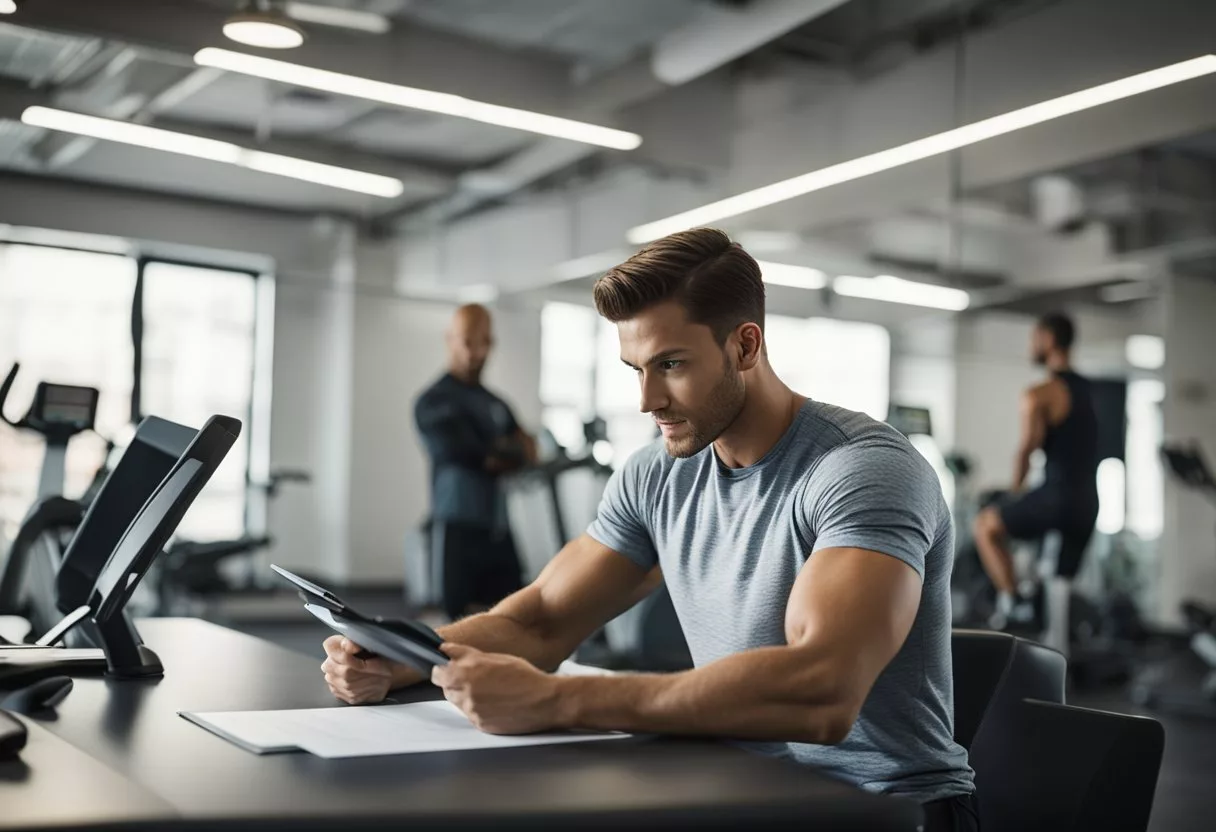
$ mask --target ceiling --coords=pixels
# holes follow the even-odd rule
[[[232,47],[219,32],[237,0],[60,0],[28,3],[0,22],[0,184],[5,172],[133,193],[146,192],[293,214],[345,216],[379,235],[401,236],[408,262],[427,262],[425,281],[461,284],[497,279],[505,290],[532,288],[563,261],[618,248],[631,225],[1016,107],[1195,55],[1216,12],[1203,0],[962,0],[315,0],[311,2],[386,15],[392,29],[382,35],[308,24],[304,48],[271,56],[338,72],[638,132],[644,144],[632,152],[614,151],[447,115],[395,107],[194,65],[192,54],[206,46]],[[888,272],[972,289],[979,308],[1027,309],[1053,302],[1103,303],[1106,286],[1152,279],[1166,264],[1203,272],[1216,256],[1216,112],[1209,106],[1216,82],[1197,81],[986,142],[959,155],[928,160],[726,220],[731,233],[779,232],[797,242],[762,256],[798,264]],[[31,103],[129,121],[327,164],[393,176],[405,185],[400,197],[386,199],[207,161],[24,126],[19,115]],[[680,81],[662,80],[661,59],[676,53],[705,65]]]

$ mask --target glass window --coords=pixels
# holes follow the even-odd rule
[[[1160,450],[1163,439],[1163,421],[1161,406],[1165,391],[1164,384],[1160,380],[1146,378],[1130,380],[1127,391],[1126,480],[1126,528],[1144,540],[1156,540],[1162,533],[1164,517],[1164,492],[1163,471]]]
[[[21,370],[6,410],[10,418],[20,417],[31,400],[37,382],[45,381],[92,386],[101,390],[95,427],[102,436],[118,437],[129,421],[133,376],[133,350],[131,332],[131,308],[136,276],[136,263],[128,257],[34,246],[0,244],[0,374],[6,373],[12,361],[21,361]],[[34,500],[43,452],[43,438],[0,425],[0,519],[9,538]],[[105,444],[98,435],[82,434],[72,439],[66,461],[65,496],[76,497],[82,493],[103,461]]]
[[[802,319],[769,314],[765,323],[770,362],[781,379],[794,390],[815,400],[866,413],[876,419],[885,419],[888,411],[890,380],[890,340],[888,331],[881,325],[823,318]]]
[[[178,528],[180,536],[195,540],[216,540],[240,536],[246,530],[246,482],[249,465],[250,418],[254,368],[257,280],[247,273],[150,261],[144,268],[143,310],[144,324],[141,388],[142,412],[198,428],[214,413],[237,417],[245,424],[240,437]]]
[[[541,354],[540,397],[542,405],[542,423],[560,445],[572,453],[582,450],[585,444],[583,423],[593,415],[596,360],[595,334],[599,318],[594,310],[580,305],[564,303],[550,303],[543,306],[541,318]]]

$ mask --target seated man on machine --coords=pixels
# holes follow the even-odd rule
[[[1098,506],[1096,477],[1099,459],[1097,419],[1089,382],[1071,368],[1071,351],[1076,328],[1068,316],[1056,312],[1040,318],[1031,335],[1031,349],[1033,362],[1048,369],[1050,378],[1024,392],[1021,403],[1021,431],[1011,492],[999,502],[982,510],[975,518],[974,538],[986,571],[998,591],[997,608],[991,624],[1003,630],[1015,613],[1023,610],[1013,562],[1007,540],[1042,541],[1053,532],[1058,538],[1055,576],[1047,587],[1046,606],[1047,630],[1045,642],[1068,655],[1067,611],[1072,582],[1096,525]],[[1034,490],[1024,491],[1032,454],[1041,448],[1045,457],[1044,482]]]
[[[975,830],[974,776],[965,751],[953,738],[950,593],[953,540],[952,520],[933,469],[901,433],[869,417],[800,396],[783,383],[770,365],[764,338],[765,292],[758,262],[720,231],[703,227],[658,240],[599,279],[593,293],[599,313],[617,325],[622,360],[638,374],[641,410],[655,418],[663,439],[634,453],[613,475],[588,532],[565,546],[535,581],[489,610],[440,629],[450,661],[430,677],[478,727],[497,734],[572,728],[720,736],[753,743],[754,750],[811,765],[870,791],[921,802],[928,830]],[[559,676],[549,674],[591,634],[657,586],[660,567],[697,667],[684,673]],[[421,680],[411,668],[357,655],[361,648],[340,636],[327,639],[323,672],[336,697],[351,703],[381,701],[390,689]]]

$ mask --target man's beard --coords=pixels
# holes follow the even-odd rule
[[[733,369],[728,360],[722,378],[715,386],[708,399],[703,414],[699,414],[695,422],[690,418],[686,420],[689,430],[686,436],[664,440],[666,451],[673,458],[689,458],[701,452],[722,434],[735,420],[743,408],[746,387],[741,374]]]

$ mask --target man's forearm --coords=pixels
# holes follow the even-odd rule
[[[543,670],[554,670],[569,653],[562,641],[549,637],[539,617],[529,612],[529,598],[512,596],[491,611],[470,616],[438,629],[438,633],[445,641],[474,647],[484,652],[503,653],[522,657]],[[422,675],[406,665],[394,665],[393,687],[401,687],[422,681]],[[529,587],[516,595],[531,592]]]
[[[1019,491],[1022,489],[1029,472],[1030,462],[1030,453],[1022,450],[1020,450],[1015,458],[1013,486],[1013,491]]]
[[[816,661],[790,647],[772,647],[740,653],[693,671],[674,674],[641,674],[610,677],[573,677],[557,679],[559,720],[563,727],[650,733],[705,735],[764,741],[792,741],[826,744],[842,741],[856,716],[845,684],[840,681],[848,673],[837,673],[828,661]]]

